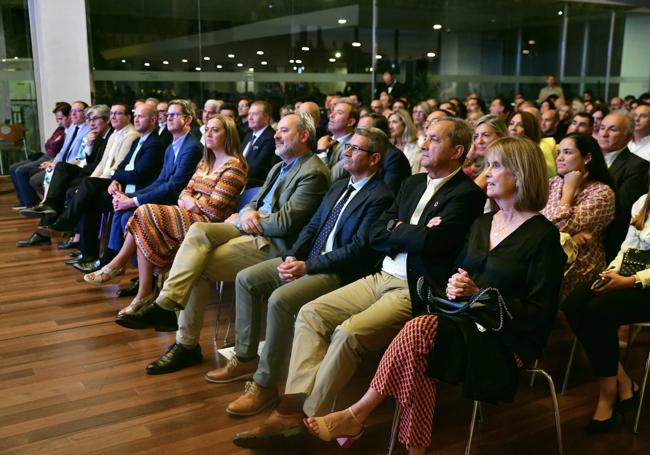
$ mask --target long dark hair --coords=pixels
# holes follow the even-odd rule
[[[589,174],[588,179],[592,181],[597,181],[607,185],[614,191],[616,191],[614,180],[609,171],[598,143],[592,135],[575,133],[572,133],[565,137],[573,140],[576,148],[583,158],[590,153],[592,159],[585,165]]]

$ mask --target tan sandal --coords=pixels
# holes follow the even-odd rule
[[[116,269],[112,269],[105,265],[100,271],[96,272],[89,273],[84,275],[84,281],[88,283],[97,285],[106,283],[110,281],[117,276],[122,275],[125,271],[125,267],[123,266]]]
[[[118,315],[133,314],[150,305],[155,302],[155,293],[153,292],[142,299],[133,299],[131,303],[126,307],[122,309],[118,312]]]
[[[362,422],[360,422],[350,407],[347,410],[355,422],[361,426],[361,430],[355,435],[345,435],[333,438],[329,429],[325,421],[324,417],[314,417],[302,419],[309,432],[314,436],[324,441],[328,442],[336,439],[337,443],[343,448],[348,448],[363,435],[365,428]],[[311,419],[318,425],[318,434],[312,431],[309,421]]]

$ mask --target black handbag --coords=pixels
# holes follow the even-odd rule
[[[633,275],[642,270],[650,268],[650,250],[644,250],[629,248],[624,254],[622,263],[619,271],[619,275],[628,277]]]
[[[466,300],[450,300],[442,296],[441,292],[433,289],[426,282],[423,276],[417,280],[417,292],[419,296],[427,305],[429,314],[436,314],[467,317],[479,325],[479,330],[484,331],[488,329],[494,332],[498,332],[502,330],[505,324],[506,320],[511,321],[513,317],[508,308],[498,289],[490,287],[484,288]]]

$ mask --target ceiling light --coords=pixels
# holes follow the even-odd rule
[[[347,23],[347,19],[343,18],[341,18],[337,20],[338,24],[339,24],[343,25]]]
[[[210,57],[208,56],[206,56],[202,58],[204,59],[202,60],[206,61],[210,61]]]
[[[302,46],[301,49],[303,51],[308,51],[311,49],[307,46]]]
[[[266,61],[261,61],[260,64],[264,66],[268,64],[268,62]]]
[[[427,55],[427,57],[432,58],[436,56],[436,53],[434,52],[428,52]]]
[[[237,67],[243,67],[243,63],[239,62],[241,63],[237,63]]]
[[[149,67],[150,65],[150,63],[149,62],[145,62],[144,65],[145,67]]]
[[[291,60],[290,58],[289,63],[293,64],[295,62],[292,58]]]
[[[302,60],[301,59],[297,59],[296,58],[295,63],[300,64],[302,63]]]
[[[216,67],[217,69],[221,69],[224,67],[220,64],[217,64]]]
[[[382,55],[378,54],[376,55],[376,59],[382,59],[383,58]]]
[[[560,16],[564,15],[563,14],[563,11],[561,10],[560,10],[556,13]]]
[[[197,71],[201,71],[201,67],[197,67],[199,66],[195,67],[196,72]]]
[[[184,63],[188,63],[188,60],[184,58],[184,59],[181,60],[183,64]]]
[[[433,26],[433,30],[438,30],[442,29],[442,25],[440,24],[434,24]]]
[[[353,42],[350,44],[354,47],[361,47],[361,43],[359,42]]]
[[[126,61],[127,60],[123,59],[122,58],[121,63],[126,63]],[[1,60],[4,62],[5,60],[6,59]]]
[[[342,54],[340,53],[342,52],[337,52],[333,55],[337,58],[340,58]]]
[[[293,70],[297,70],[297,66],[293,66]]]
[[[256,54],[262,56],[260,55],[264,55],[264,51],[260,50],[259,49],[256,53]]]
[[[536,43],[536,41],[534,40],[529,40],[528,43],[530,45],[535,45]]]
[[[522,54],[526,55],[530,54],[530,51],[527,49],[523,49],[522,52]]]
[[[169,61],[165,60],[164,60],[161,62],[165,65],[168,65],[169,63]]]
[[[227,54],[227,57],[233,59],[235,58],[235,54]]]
[[[248,68],[248,70],[249,72],[253,72],[255,70],[253,69],[255,68],[252,67]]]
[[[336,60],[335,58],[329,58],[329,62],[333,63],[337,61]]]
[[[18,60],[19,58],[20,57],[16,56],[15,55],[14,60]]]

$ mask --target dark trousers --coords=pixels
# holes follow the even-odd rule
[[[86,170],[75,165],[63,162],[56,163],[44,204],[54,208],[58,213],[64,212],[66,192],[69,188],[77,186],[83,178],[88,175]]]
[[[616,376],[619,358],[618,329],[620,325],[642,322],[650,322],[650,289],[636,289],[632,288],[610,291],[599,295],[590,290],[590,286],[586,285],[577,289],[568,296],[563,304],[563,310],[574,332],[583,346],[593,371],[597,377],[607,377]]]
[[[43,172],[39,169],[40,164],[50,159],[48,156],[44,155],[36,160],[25,160],[11,165],[9,169],[10,174],[16,193],[18,199],[21,205],[29,207],[37,204],[38,200],[38,196],[30,184],[30,180],[35,174]]]

